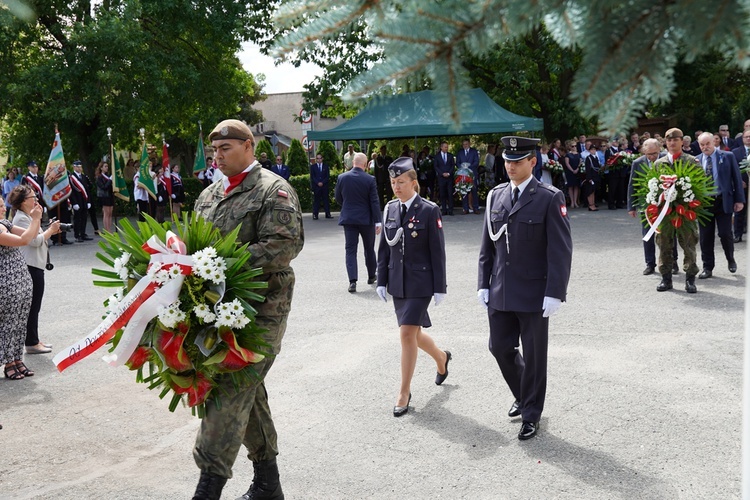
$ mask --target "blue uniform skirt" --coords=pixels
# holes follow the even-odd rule
[[[398,323],[399,326],[406,325],[414,325],[421,326],[425,328],[431,327],[431,321],[427,310],[432,297],[406,298],[398,298],[394,297],[393,300]]]

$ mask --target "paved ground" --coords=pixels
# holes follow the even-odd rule
[[[716,499],[739,498],[743,312],[747,259],[745,242],[737,246],[738,273],[730,276],[721,257],[713,279],[698,282],[698,295],[682,292],[683,272],[676,279],[677,291],[656,293],[657,276],[642,277],[643,261],[638,224],[622,210],[591,213],[574,209],[571,213],[574,242],[573,274],[567,302],[551,322],[548,396],[540,436],[526,443],[516,440],[520,422],[506,417],[512,398],[487,347],[488,322],[475,298],[480,216],[455,216],[445,220],[449,284],[447,301],[430,311],[434,326],[429,330],[438,345],[453,352],[449,378],[442,387],[434,386],[435,365],[421,353],[412,387],[414,396],[408,416],[395,420],[391,414],[398,386],[399,344],[392,304],[378,301],[374,288],[361,284],[358,294],[348,294],[344,264],[343,233],[334,221],[305,219],[306,247],[294,264],[298,282],[283,351],[266,380],[279,434],[281,480],[287,499],[505,499]],[[60,375],[54,370],[51,354],[26,357],[37,376],[18,382],[0,381],[1,421],[0,499],[190,499],[199,474],[190,455],[198,420],[182,407],[174,413],[127,370],[110,368],[94,355]],[[97,264],[93,242],[52,249],[55,270],[49,273],[42,314],[43,339],[61,349],[96,325],[107,290],[94,287],[89,269]],[[231,499],[246,491],[253,469],[240,455],[223,497]]]

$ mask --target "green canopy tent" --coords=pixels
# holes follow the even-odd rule
[[[357,116],[337,127],[324,131],[308,131],[308,139],[316,141],[330,140],[387,139],[410,137],[426,137],[487,134],[500,132],[533,131],[543,130],[543,119],[526,117],[509,112],[494,102],[480,89],[473,89],[459,92],[458,99],[461,104],[461,121],[458,125],[450,120],[450,116],[439,103],[439,93],[430,90],[393,96],[389,98],[373,100]]]

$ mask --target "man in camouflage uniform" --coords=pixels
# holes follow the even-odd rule
[[[290,262],[301,251],[304,240],[301,210],[296,192],[285,180],[261,167],[254,155],[255,139],[249,128],[239,120],[225,120],[217,125],[209,136],[219,169],[226,176],[203,191],[195,204],[195,211],[226,234],[242,224],[238,239],[242,243],[249,243],[249,266],[263,268],[263,274],[257,279],[268,282],[264,303],[251,303],[257,309],[256,324],[267,331],[262,337],[271,345],[272,354],[278,355],[290,308],[295,278]],[[283,499],[276,462],[277,437],[267,399],[267,392],[263,381],[275,358],[271,355],[253,366],[261,377],[253,385],[234,391],[230,380],[224,380],[220,410],[210,400],[206,402],[206,414],[201,423],[193,453],[202,474],[193,500],[218,499],[225,483],[232,475],[232,467],[242,443],[248,450],[248,458],[253,461],[254,478],[249,490],[239,499]]]
[[[685,288],[688,293],[696,293],[695,278],[699,271],[696,261],[696,249],[698,241],[698,229],[697,222],[690,223],[684,220],[682,227],[683,231],[678,232],[677,239],[684,252],[683,269],[686,274],[686,283]],[[657,287],[657,291],[664,291],[672,289],[672,271],[674,262],[673,251],[673,245],[675,229],[670,223],[662,223],[662,233],[656,235],[656,244],[659,249],[659,271],[662,276],[662,280]],[[677,128],[672,128],[667,131],[665,135],[667,154],[653,162],[656,167],[666,164],[671,166],[676,160],[698,162],[694,157],[682,151],[683,132]]]

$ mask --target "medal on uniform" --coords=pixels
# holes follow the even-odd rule
[[[411,234],[412,237],[415,238],[418,236],[418,232],[417,231],[413,231]]]
[[[409,229],[413,229],[414,228],[414,224],[413,223],[409,223],[408,226]]]

